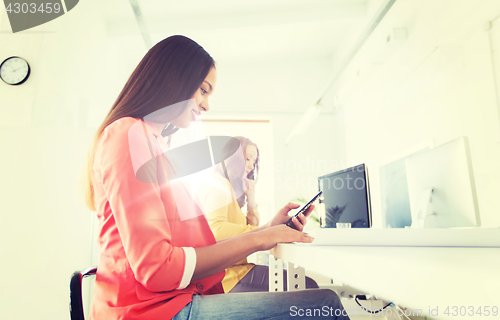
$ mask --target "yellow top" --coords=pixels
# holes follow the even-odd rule
[[[229,181],[217,173],[213,173],[213,178],[214,184],[211,184],[210,190],[206,190],[204,199],[206,217],[210,227],[217,241],[241,234],[257,228],[258,226],[247,224],[247,218],[243,213],[232,191]],[[226,273],[222,283],[225,292],[228,292],[253,268],[254,264],[248,262],[246,258],[231,267],[226,269]],[[256,216],[258,222],[258,213],[255,207],[246,214],[250,217]]]

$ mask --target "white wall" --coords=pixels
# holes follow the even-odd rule
[[[319,55],[305,58],[293,58],[285,56],[266,60],[250,60],[230,61],[218,60],[217,56],[213,57],[216,62],[218,73],[217,86],[216,91],[211,99],[211,113],[277,114],[286,113],[303,113],[309,105],[315,102],[331,74],[331,56],[323,56]],[[331,112],[333,108],[332,101],[326,101],[326,111]],[[198,40],[203,44],[203,39]]]
[[[500,225],[497,200],[500,189],[500,171],[497,166],[500,161],[500,116],[496,98],[489,42],[489,34],[483,30],[484,23],[500,15],[500,2],[487,0],[478,1],[456,0],[398,0],[353,62],[354,72],[358,63],[361,76],[355,79],[351,89],[343,89],[349,93],[339,98],[339,106],[344,110],[346,157],[356,162],[366,162],[371,165],[373,221],[375,226],[381,226],[382,220],[380,206],[379,165],[401,153],[432,141],[436,146],[460,136],[468,136],[469,140],[482,225],[492,227]],[[382,66],[369,63],[381,58],[372,53],[379,52],[387,31],[395,27],[407,27],[408,39],[391,55],[386,55]],[[492,33],[495,43],[500,43],[499,32]],[[493,25],[500,24],[498,19]]]
[[[305,198],[311,198],[318,190],[317,177],[345,168],[344,157],[344,149],[342,131],[343,125],[331,114],[322,114],[313,122],[304,134],[294,137],[287,146],[284,142],[291,130],[299,120],[301,115],[282,114],[274,116],[275,162],[275,188],[276,208],[278,209],[296,197]]]

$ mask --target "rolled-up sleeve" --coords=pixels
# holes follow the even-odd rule
[[[168,291],[187,286],[192,276],[196,260],[196,255],[192,256],[195,249],[176,247],[171,244],[172,228],[171,224],[176,213],[175,201],[162,188],[169,188],[168,183],[155,183],[155,178],[158,173],[158,165],[153,161],[146,165],[141,173],[143,177],[151,177],[151,181],[138,181],[132,162],[132,158],[129,146],[129,130],[138,120],[130,118],[125,118],[116,121],[107,127],[101,136],[95,158],[94,168],[100,171],[101,182],[121,239],[125,254],[136,279],[140,283],[148,290],[153,292]],[[136,143],[137,152],[150,153],[150,149],[145,139],[145,135],[140,136],[140,131],[136,131],[137,136],[132,138],[140,142],[143,138],[145,143]]]
[[[196,251],[191,247],[183,247],[182,249],[184,250],[185,256],[185,266],[183,276],[180,284],[178,288],[176,289],[184,289],[188,286],[191,281],[192,277],[193,276],[196,264]]]

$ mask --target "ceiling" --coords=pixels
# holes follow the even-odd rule
[[[153,44],[171,35],[182,34],[196,41],[206,49],[218,64],[218,93],[212,100],[213,109],[211,113],[268,113],[271,105],[273,112],[302,114],[311,103],[316,101],[334,76],[334,70],[339,70],[356,47],[375,17],[390,0],[254,0],[250,1],[232,0],[108,0],[100,2],[100,9],[104,22],[110,46],[133,66]],[[326,97],[322,113],[334,113],[333,97]],[[128,76],[130,69],[121,67],[124,71],[124,76]],[[290,65],[294,66],[294,73],[290,69]],[[252,95],[248,94],[250,87]]]
[[[142,35],[148,41],[153,44],[170,35],[182,34],[197,40],[219,61],[240,61],[244,59],[271,59],[283,56],[294,57],[332,56],[339,54],[339,49],[349,47],[363,30],[375,5],[379,4],[380,0],[256,0],[249,1],[221,0],[202,1],[194,0],[107,0],[102,2],[101,10],[109,37],[124,37]],[[133,8],[136,4],[139,9],[135,14]]]

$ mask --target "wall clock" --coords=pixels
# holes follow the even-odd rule
[[[6,83],[10,85],[19,85],[25,82],[28,78],[30,74],[30,67],[27,61],[22,58],[15,56],[8,58],[4,60],[0,66],[0,78]]]

